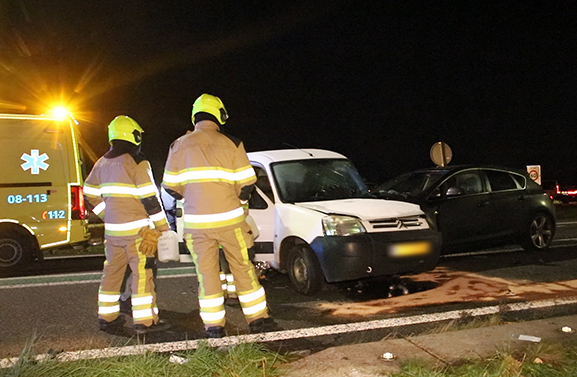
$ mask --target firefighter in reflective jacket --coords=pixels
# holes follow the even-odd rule
[[[121,285],[128,265],[132,272],[131,283],[133,327],[137,334],[164,329],[167,325],[159,321],[153,274],[155,267],[154,253],[156,249],[156,241],[161,231],[169,230],[167,219],[159,199],[158,190],[154,183],[150,165],[140,150],[143,130],[135,120],[126,116],[118,116],[108,125],[108,138],[112,148],[97,161],[85,182],[84,193],[90,208],[104,221],[105,231],[105,247],[106,259],[98,295],[98,323],[101,330],[109,332],[119,332],[123,328],[124,318],[119,316],[120,308],[119,302]],[[150,228],[153,222],[155,229]]]
[[[269,316],[265,292],[258,280],[255,269],[249,257],[248,249],[254,245],[250,227],[245,220],[249,210],[242,207],[247,203],[256,178],[241,141],[219,131],[229,117],[220,98],[204,93],[194,102],[192,113],[193,132],[189,132],[175,141],[170,148],[163,179],[163,187],[178,200],[184,198],[184,238],[196,266],[199,285],[199,302],[200,312],[208,337],[224,337],[225,316],[224,295],[219,274],[219,244],[221,246],[234,278],[238,298],[251,332],[269,331],[275,328],[275,323]]]

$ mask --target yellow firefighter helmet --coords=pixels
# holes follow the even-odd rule
[[[197,113],[202,112],[207,113],[215,117],[220,125],[224,125],[224,124],[228,118],[228,114],[226,110],[222,101],[218,97],[205,93],[198,97],[195,101],[193,105],[192,114],[192,121],[194,125],[196,123],[195,116]]]
[[[138,123],[133,119],[127,116],[119,115],[112,120],[108,127],[108,138],[110,143],[113,140],[124,140],[136,145],[140,145],[142,141],[142,134],[144,131]]]

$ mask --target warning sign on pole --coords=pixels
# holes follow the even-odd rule
[[[527,167],[527,171],[531,179],[540,185],[541,185],[541,169],[540,165],[528,165]]]

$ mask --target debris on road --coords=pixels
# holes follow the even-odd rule
[[[512,337],[513,339],[522,341],[537,342],[535,343],[541,342],[541,338],[539,337],[532,336],[523,334],[514,334]]]
[[[179,364],[184,364],[188,362],[188,359],[178,356],[173,354],[173,355],[170,356],[169,361],[169,362]]]

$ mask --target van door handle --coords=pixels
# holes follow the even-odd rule
[[[489,202],[487,201],[482,201],[484,202],[480,202],[476,205],[479,207],[485,207],[489,205]]]
[[[520,201],[524,201],[525,197],[525,196],[522,195],[518,197],[517,200]]]

